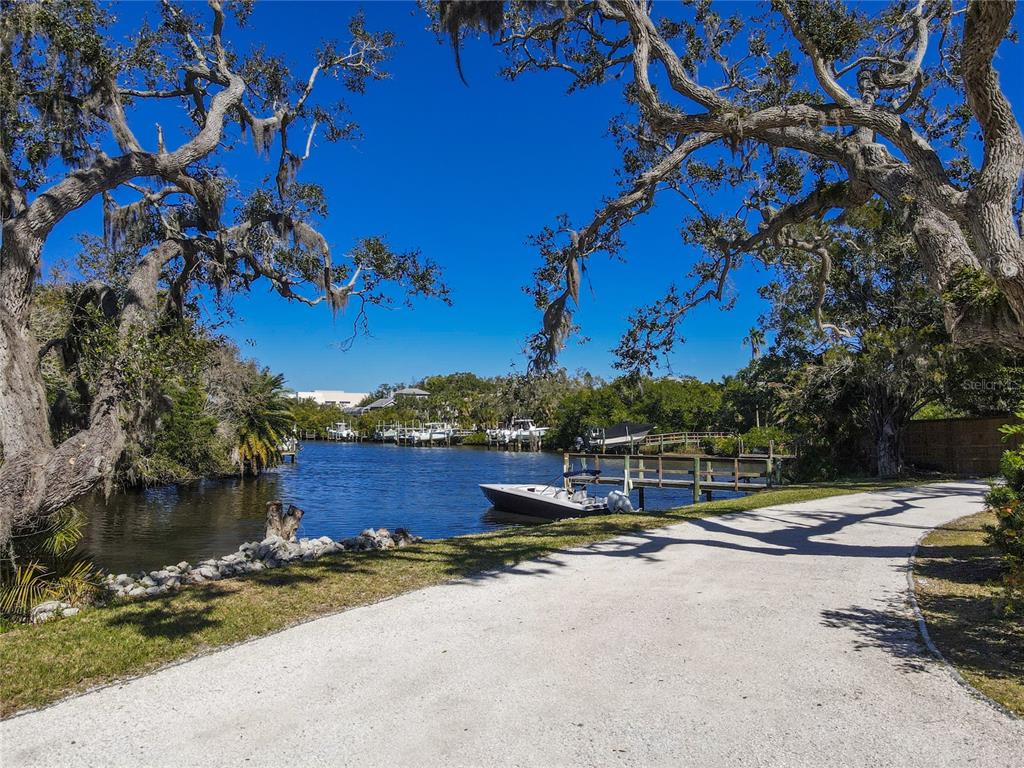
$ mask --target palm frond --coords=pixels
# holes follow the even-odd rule
[[[46,578],[47,570],[39,561],[16,565],[9,578],[0,583],[0,614],[23,619],[28,617],[33,607],[51,594],[52,588]]]

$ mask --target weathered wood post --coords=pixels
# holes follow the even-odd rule
[[[568,474],[570,471],[571,462],[569,452],[563,452],[563,485],[566,491],[571,491],[571,483]]]
[[[701,464],[699,455],[695,455],[693,459],[694,463],[693,474],[693,503],[695,504],[700,501],[701,491],[701,479],[700,481]]]

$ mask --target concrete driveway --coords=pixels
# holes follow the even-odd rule
[[[425,590],[320,620],[0,723],[0,762],[4,766],[402,765],[943,766],[1014,766],[1024,765],[1024,722],[1006,716],[971,694],[925,651],[907,609],[907,556],[923,531],[981,508],[982,485],[961,483],[856,495],[698,521],[531,561],[512,570]]]

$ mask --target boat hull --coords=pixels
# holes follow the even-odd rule
[[[584,505],[565,499],[561,499],[528,490],[543,487],[535,485],[494,484],[483,484],[479,486],[487,498],[496,509],[515,514],[552,520],[573,517],[604,514],[608,512],[606,505]]]

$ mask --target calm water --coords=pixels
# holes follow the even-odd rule
[[[95,498],[82,506],[90,518],[83,544],[98,565],[117,572],[151,569],[183,560],[195,561],[232,552],[243,541],[263,538],[266,501],[279,499],[305,510],[299,536],[345,538],[369,527],[404,527],[425,538],[438,538],[504,527],[511,523],[492,511],[477,485],[486,482],[560,482],[562,459],[561,454],[489,451],[475,448],[411,448],[392,445],[304,442],[296,464],[285,464],[253,480],[209,480],[186,486],[170,486],[117,494],[106,502]],[[684,505],[690,501],[689,491],[647,491],[648,508]],[[611,488],[605,485],[596,491],[603,495]]]

